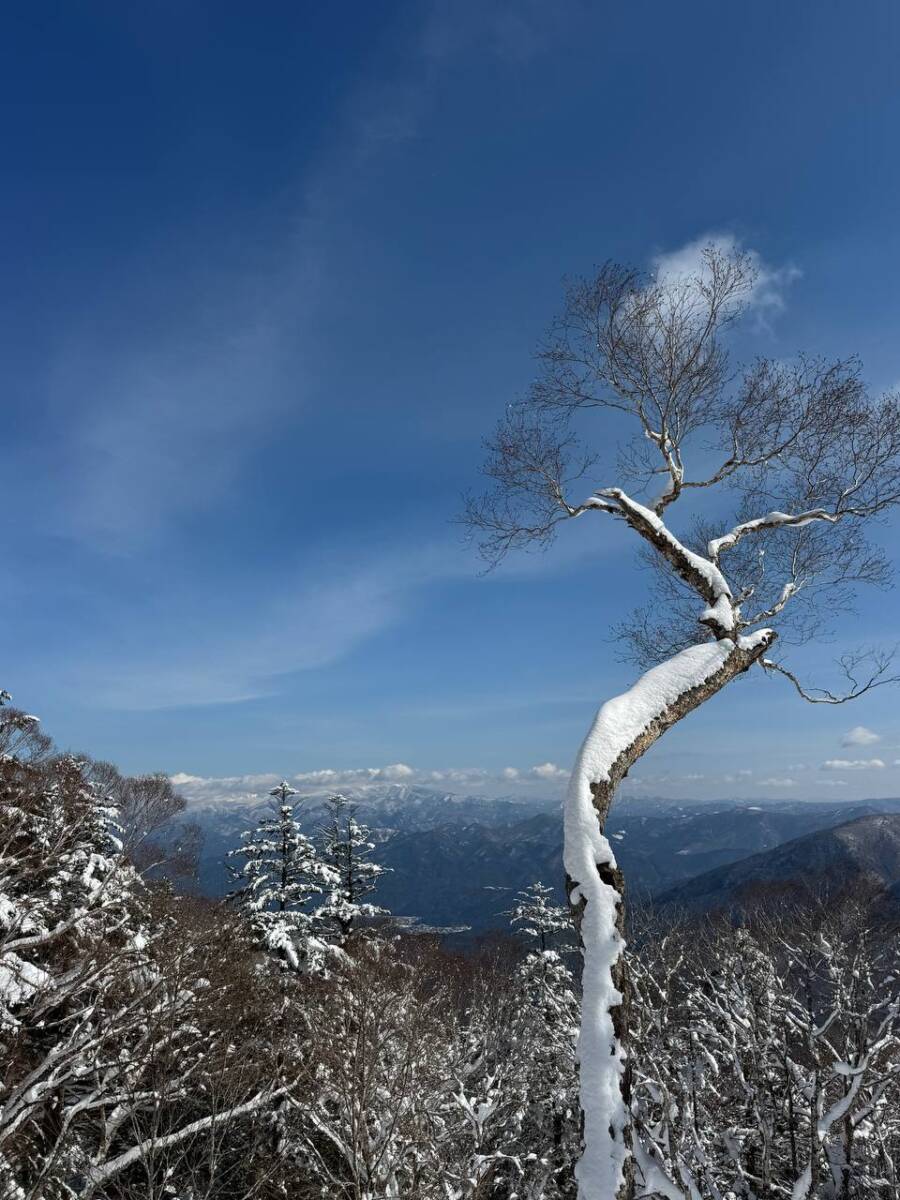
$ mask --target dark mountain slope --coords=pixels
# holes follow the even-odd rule
[[[428,830],[396,831],[379,847],[378,859],[393,871],[379,883],[379,901],[396,913],[416,916],[429,925],[467,924],[478,930],[504,925],[503,910],[508,908],[511,894],[537,879],[557,887],[560,902],[562,898],[562,824],[560,814],[543,813],[506,825],[450,824]],[[865,806],[839,810],[832,805],[796,805],[797,811],[783,812],[755,808],[697,805],[615,816],[610,822],[610,834],[617,857],[624,870],[629,894],[634,898],[650,895],[709,868],[737,862],[758,851],[767,851],[800,834],[841,823],[848,816],[872,812]]]
[[[841,888],[857,883],[892,889],[900,882],[900,813],[867,815],[833,828],[818,831],[732,864],[709,871],[669,889],[656,898],[659,905],[677,905],[696,910],[712,910],[738,906],[757,889],[789,884],[816,889]]]

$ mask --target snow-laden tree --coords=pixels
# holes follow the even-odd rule
[[[515,1052],[520,1068],[521,1110],[518,1139],[519,1159],[523,1167],[522,1194],[534,1200],[542,1200],[571,1195],[571,1168],[577,1153],[578,1113],[575,1056],[579,1011],[575,980],[565,958],[574,950],[572,919],[568,910],[553,903],[553,889],[537,881],[518,895],[510,912],[510,924],[532,945],[516,972],[517,1015],[515,1021]]]
[[[298,1078],[292,1108],[296,1124],[291,1134],[298,1144],[300,1159],[315,1186],[302,1194],[359,1200],[396,1197],[449,1198],[453,1193],[443,1186],[447,1119],[441,1114],[449,1102],[455,1027],[446,992],[412,964],[400,960],[389,941],[367,938],[353,958],[343,957],[328,980],[312,980],[302,1015],[310,1034],[298,1061]]]
[[[647,941],[632,961],[635,1062],[633,1097],[634,1137],[641,1196],[679,1200],[721,1200],[729,1195],[746,1200],[782,1195],[797,1200],[884,1200],[897,1194],[900,1139],[900,1006],[895,931],[873,923],[864,906],[845,898],[839,905],[778,913],[756,921],[754,928],[686,927]]]
[[[554,889],[537,880],[518,893],[514,900],[512,908],[507,912],[511,926],[526,939],[533,939],[540,954],[550,950],[558,941],[566,942],[572,933],[573,926],[570,911],[553,902]]]
[[[377,846],[371,839],[371,831],[357,820],[355,807],[338,793],[327,800],[327,820],[319,829],[322,861],[331,867],[336,879],[318,913],[338,945],[343,945],[362,919],[385,915],[388,911],[366,899],[376,890],[378,878],[387,870],[370,859]]]
[[[98,1064],[135,1018],[127,998],[129,972],[138,969],[143,957],[139,906],[133,893],[133,874],[121,858],[109,810],[85,784],[78,761],[68,757],[45,763],[9,756],[0,760],[0,1058],[4,1063],[0,1092],[0,1195],[17,1198],[62,1193],[65,1178],[84,1164],[77,1140],[68,1137],[68,1126],[91,1107],[87,1100]]]
[[[0,765],[0,1196],[5,1200],[80,1200],[112,1195],[162,1196],[167,1158],[223,1131],[266,1110],[279,1092],[263,1043],[256,1041],[252,1063],[228,1061],[235,1030],[227,1028],[225,995],[234,971],[217,988],[209,978],[222,953],[221,919],[215,925],[215,957],[203,956],[173,915],[153,922],[150,894],[123,853],[114,809],[87,779],[84,763],[71,756],[52,757],[31,738],[10,737]],[[249,1047],[250,1020],[240,1022],[242,1046]],[[139,1180],[132,1193],[127,1180]]]
[[[241,846],[229,852],[229,858],[244,860],[231,872],[240,886],[230,895],[248,918],[259,942],[289,970],[309,969],[320,964],[323,944],[317,936],[322,924],[313,911],[313,901],[339,883],[336,871],[320,858],[313,843],[301,830],[297,816],[297,806],[288,802],[298,793],[284,781],[272,790],[274,814],[260,819],[256,828],[243,832]]]
[[[875,650],[847,654],[840,662],[849,682],[845,691],[807,686],[775,650],[814,636],[848,613],[856,583],[885,583],[888,563],[867,538],[867,527],[900,500],[900,405],[896,396],[870,397],[856,360],[756,361],[740,372],[732,365],[722,336],[752,301],[758,278],[754,257],[721,244],[707,247],[695,269],[661,268],[651,277],[613,263],[569,287],[563,312],[539,353],[540,375],[527,398],[509,407],[488,447],[486,494],[470,499],[465,519],[492,565],[513,548],[549,542],[562,521],[611,519],[635,536],[654,572],[656,600],[621,627],[620,634],[648,669],[629,691],[603,704],[576,760],[565,808],[565,869],[584,954],[582,1023],[579,1046],[584,1147],[578,1171],[582,1200],[609,1200],[632,1192],[633,1161],[629,1152],[629,1076],[623,947],[623,881],[603,829],[616,788],[637,760],[674,724],[752,668],[786,679],[806,701],[836,704],[861,695],[890,678],[890,656]],[[610,483],[596,451],[618,443],[620,484]],[[669,521],[693,499],[703,498],[690,523]]]

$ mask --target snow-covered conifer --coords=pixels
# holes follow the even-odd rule
[[[375,847],[370,830],[357,820],[355,807],[338,793],[327,800],[328,818],[320,829],[322,858],[334,873],[336,880],[319,912],[334,938],[342,945],[359,925],[360,920],[386,914],[388,910],[367,900],[376,888],[378,879],[387,869],[370,860]]]
[[[335,871],[319,857],[313,842],[301,831],[295,805],[288,802],[297,792],[284,781],[270,791],[274,806],[273,815],[261,818],[256,828],[242,833],[242,845],[229,852],[229,858],[244,860],[231,872],[240,885],[231,895],[250,921],[258,941],[291,970],[306,969],[318,962],[321,944],[316,934],[322,925],[313,908],[313,901],[338,883]]]

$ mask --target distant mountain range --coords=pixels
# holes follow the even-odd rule
[[[622,801],[613,809],[607,830],[633,896],[699,909],[728,905],[754,880],[783,880],[801,874],[863,875],[900,886],[900,799],[847,805],[831,802],[787,802],[753,805],[740,802],[682,803],[665,800]],[[477,932],[506,925],[504,913],[516,891],[539,879],[562,890],[562,826],[560,802],[512,797],[496,799],[439,792],[426,787],[397,784],[370,784],[343,791],[357,805],[359,818],[372,828],[379,862],[391,870],[380,882],[377,899],[396,914],[414,917],[427,926],[469,926]],[[185,815],[199,824],[205,837],[197,885],[204,894],[218,896],[229,889],[223,858],[267,808],[267,798],[258,802],[210,801],[192,804]],[[311,834],[322,821],[327,790],[304,797],[300,809],[301,824]]]

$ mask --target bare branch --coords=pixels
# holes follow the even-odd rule
[[[842,656],[838,662],[850,686],[848,691],[839,695],[823,688],[804,688],[795,674],[781,664],[766,658],[760,659],[760,664],[765,670],[777,672],[789,680],[803,699],[811,703],[841,704],[857,698],[878,687],[900,682],[900,675],[887,675],[896,656],[896,648],[890,651],[868,650]],[[865,663],[870,664],[865,679],[858,679],[859,669]]]
[[[484,472],[495,486],[482,496],[467,496],[461,522],[478,541],[481,555],[493,567],[512,549],[534,544],[545,546],[551,541],[557,524],[591,509],[614,508],[596,499],[576,505],[570,503],[566,495],[572,483],[584,475],[597,460],[591,455],[572,456],[577,440],[553,424],[539,421],[523,405],[511,405],[499,423],[493,438],[486,441],[487,459]]]

